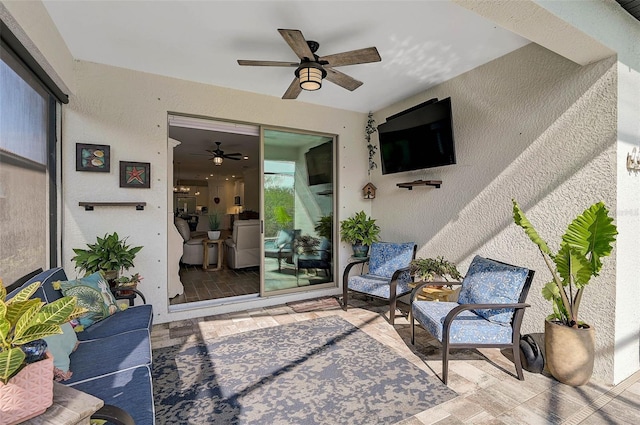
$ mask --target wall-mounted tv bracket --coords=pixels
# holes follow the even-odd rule
[[[409,190],[412,190],[414,186],[432,186],[436,188],[440,188],[442,181],[440,180],[416,180],[412,182],[400,183],[399,182],[396,186],[400,188],[405,188]]]

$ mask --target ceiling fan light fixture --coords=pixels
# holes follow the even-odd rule
[[[326,77],[327,74],[323,67],[317,63],[313,62],[303,62],[300,67],[296,69],[295,75],[299,80],[299,84],[301,89],[309,91],[314,91],[320,89],[322,85],[322,79]]]
[[[223,158],[219,156],[215,156],[212,160],[215,166],[219,166],[222,165],[223,162]]]

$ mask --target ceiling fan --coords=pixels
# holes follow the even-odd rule
[[[221,142],[215,142],[218,147],[214,150],[205,150],[214,156],[211,158],[215,166],[222,165],[224,159],[238,160],[242,159],[242,153],[235,153],[225,154],[223,150],[220,149]]]
[[[348,65],[361,64],[382,61],[376,47],[372,47],[324,56],[319,56],[315,53],[319,47],[319,43],[311,40],[307,41],[299,30],[289,29],[277,29],[281,35],[300,59],[300,62],[245,60],[238,60],[238,64],[244,66],[259,66],[296,67],[294,79],[284,94],[282,99],[295,99],[304,90],[312,91],[320,89],[324,78],[331,82],[351,91],[362,85],[363,83],[333,68]]]

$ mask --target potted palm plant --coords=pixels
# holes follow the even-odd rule
[[[76,255],[70,259],[76,264],[75,269],[82,271],[87,275],[97,272],[102,272],[107,280],[112,284],[118,277],[120,272],[128,269],[134,266],[133,261],[139,251],[143,248],[142,246],[132,247],[126,243],[128,238],[120,239],[115,231],[112,235],[106,235],[102,238],[98,237],[96,243],[92,244],[87,244],[88,249],[73,248],[73,250]]]
[[[380,228],[375,222],[375,220],[367,216],[363,210],[350,217],[340,222],[340,233],[342,241],[352,244],[354,257],[366,257],[368,253],[369,247],[372,243],[379,241]]]
[[[578,313],[585,287],[590,283],[592,277],[597,277],[602,267],[602,259],[610,255],[617,233],[613,220],[608,214],[608,210],[602,202],[593,204],[571,222],[562,238],[558,252],[553,253],[526,217],[517,202],[513,199],[513,212],[514,220],[537,246],[552,276],[552,281],[543,286],[542,293],[543,297],[552,302],[553,312],[545,321],[545,357],[547,366],[551,374],[560,382],[574,386],[582,385],[588,382],[593,370],[595,343],[595,332],[593,327],[579,320]]]
[[[220,238],[220,215],[218,211],[213,211],[208,215],[209,225],[209,229],[211,229],[207,232],[209,240],[216,240]]]
[[[0,417],[3,423],[12,424],[21,422],[42,413],[53,403],[53,358],[49,355],[43,357],[46,345],[42,338],[63,333],[61,325],[87,311],[76,306],[76,297],[63,297],[49,304],[42,303],[40,298],[30,298],[40,286],[40,281],[30,284],[10,299],[6,299],[6,290],[0,278]]]

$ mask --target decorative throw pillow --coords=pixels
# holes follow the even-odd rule
[[[73,296],[77,297],[77,305],[88,310],[85,314],[79,317],[78,320],[83,329],[89,327],[94,323],[107,317],[118,311],[117,303],[109,288],[109,284],[98,271],[81,279],[69,281],[61,281],[54,283],[54,289],[60,289],[65,296]]]
[[[61,326],[63,333],[49,336],[42,338],[47,342],[48,350],[53,355],[54,373],[54,379],[58,381],[63,381],[69,379],[73,373],[70,369],[70,354],[76,349],[78,342],[76,334],[70,323],[66,323]]]

